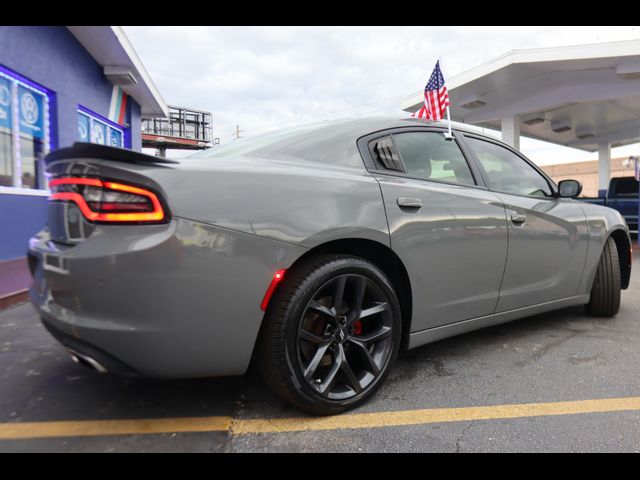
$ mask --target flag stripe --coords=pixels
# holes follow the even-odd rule
[[[119,106],[119,111],[118,122],[120,125],[124,125],[125,121],[126,114],[127,100],[127,95],[123,93],[122,95],[121,102]]]
[[[440,69],[438,61],[425,88],[424,95],[424,106],[418,112],[414,112],[411,116],[433,120],[443,120],[446,109],[450,104],[448,92],[445,83],[444,78]]]

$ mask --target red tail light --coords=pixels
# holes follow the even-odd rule
[[[159,223],[165,221],[166,217],[163,207],[156,194],[146,189],[130,185],[93,178],[78,178],[69,177],[53,179],[49,183],[52,193],[50,201],[70,201],[75,203],[87,220],[97,222],[128,222]]]

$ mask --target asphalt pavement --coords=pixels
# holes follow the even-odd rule
[[[183,452],[570,452],[640,452],[640,270],[636,254],[631,286],[623,293],[620,313],[613,319],[591,318],[579,307],[539,315],[434,343],[402,354],[384,385],[369,403],[343,416],[318,422],[275,398],[253,370],[243,377],[171,381],[101,375],[71,362],[65,350],[44,330],[32,306],[26,302],[0,312],[0,452],[44,451],[67,452]]]

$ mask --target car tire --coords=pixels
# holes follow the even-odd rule
[[[349,255],[323,254],[307,259],[285,272],[282,282],[269,303],[259,339],[257,362],[267,384],[280,398],[307,412],[317,415],[337,414],[358,406],[370,398],[383,382],[397,357],[401,338],[401,311],[398,299],[390,281],[380,269],[367,260]]]
[[[613,238],[609,237],[606,242],[600,259],[590,296],[590,300],[586,307],[589,314],[600,317],[614,317],[618,312],[620,307],[621,291],[621,273],[617,248],[616,244]]]

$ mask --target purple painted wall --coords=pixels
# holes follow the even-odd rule
[[[113,85],[103,76],[103,67],[99,65],[65,27],[45,26],[0,26],[0,65],[5,67],[55,92],[57,104],[52,123],[53,144],[59,147],[71,146],[77,139],[77,107],[79,103],[107,118]],[[39,196],[0,194],[0,261],[24,256],[29,238],[45,225],[46,197]],[[130,126],[131,148],[141,151],[140,106],[130,97],[127,120]]]

